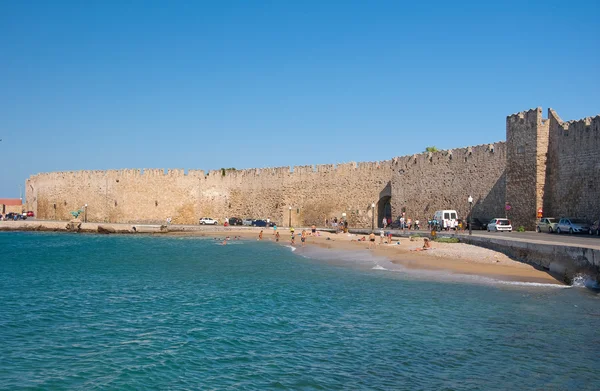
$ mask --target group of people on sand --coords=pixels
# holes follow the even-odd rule
[[[386,235],[386,234],[382,229],[380,232],[380,238],[379,245],[387,244],[391,244],[393,239],[391,233]],[[368,245],[368,249],[373,249],[377,246],[376,241],[376,236],[374,231],[369,234]],[[417,248],[410,251],[422,251],[431,249],[431,242],[428,238],[424,238],[424,242],[422,248]],[[358,239],[352,239],[352,241],[356,241],[361,242],[367,241],[367,238],[364,236]]]
[[[304,246],[309,236],[320,236],[316,229],[315,224],[311,228],[310,232],[305,229],[303,229],[300,235],[301,245]],[[295,236],[296,238],[295,230],[292,226],[290,229],[290,241],[291,245],[295,245]],[[273,234],[276,242],[280,242],[280,232],[274,229]],[[264,237],[264,230],[260,230],[257,241],[262,241]]]

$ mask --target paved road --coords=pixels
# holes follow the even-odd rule
[[[506,239],[512,239],[520,241],[542,241],[555,244],[570,245],[580,246],[600,249],[600,236],[585,234],[576,234],[572,235],[568,234],[554,234],[530,232],[497,232],[477,231],[473,231],[473,235],[492,238],[499,237]],[[464,235],[462,232],[458,235]],[[468,231],[464,234],[468,235]]]
[[[600,249],[600,236],[585,234],[576,234],[572,235],[568,234],[556,234],[529,232],[490,232],[477,230],[472,232],[474,236],[492,238],[499,238],[518,241],[533,242],[542,242],[552,244],[593,248]],[[408,236],[418,233],[425,234],[430,232],[428,230],[412,231],[407,230],[402,234],[402,230],[391,230],[392,233],[404,236]],[[455,231],[442,231],[437,233],[442,236],[451,235],[456,235]],[[368,234],[371,229],[355,230],[356,231],[361,231],[361,234]],[[468,230],[457,234],[459,236],[468,235]],[[381,228],[376,228],[377,233]]]

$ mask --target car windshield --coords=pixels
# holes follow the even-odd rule
[[[586,224],[586,221],[581,219],[571,219],[571,223],[574,224]]]
[[[548,218],[546,219],[548,223],[555,223],[556,221],[556,219],[552,218]]]

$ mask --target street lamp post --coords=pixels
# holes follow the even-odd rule
[[[288,226],[291,227],[291,212],[292,208],[293,207],[289,206],[289,221]]]
[[[472,209],[473,199],[471,195],[469,195],[468,200],[469,205],[470,209],[469,214],[469,235],[472,235]]]
[[[85,204],[84,207],[84,222],[87,223],[87,210],[88,204]]]
[[[371,208],[372,206],[372,232],[374,229],[374,223],[375,215],[374,213],[375,203],[372,203]]]

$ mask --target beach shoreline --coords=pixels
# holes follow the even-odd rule
[[[514,281],[548,284],[564,284],[561,280],[548,272],[526,263],[513,260],[503,253],[463,243],[447,243],[431,242],[431,249],[423,250],[423,238],[419,237],[405,238],[393,237],[391,243],[380,244],[381,240],[377,235],[374,249],[368,249],[368,241],[359,241],[364,235],[318,231],[312,237],[310,229],[306,229],[307,237],[305,246],[317,246],[324,249],[355,252],[359,250],[367,250],[376,256],[385,258],[393,263],[412,270],[437,271],[455,274],[477,276]],[[258,240],[260,231],[263,231],[263,241],[275,241],[274,228],[208,226],[208,227],[167,226],[136,224],[110,224],[55,221],[51,222],[17,221],[15,222],[0,222],[0,231],[32,231],[73,232],[99,234],[138,234],[143,233],[161,236],[190,236],[215,238],[223,241],[227,236]],[[290,232],[288,228],[279,228],[280,237],[279,244],[290,245]],[[297,249],[302,247],[299,235],[303,228],[295,229]],[[74,230],[68,229],[70,224],[74,224]]]

